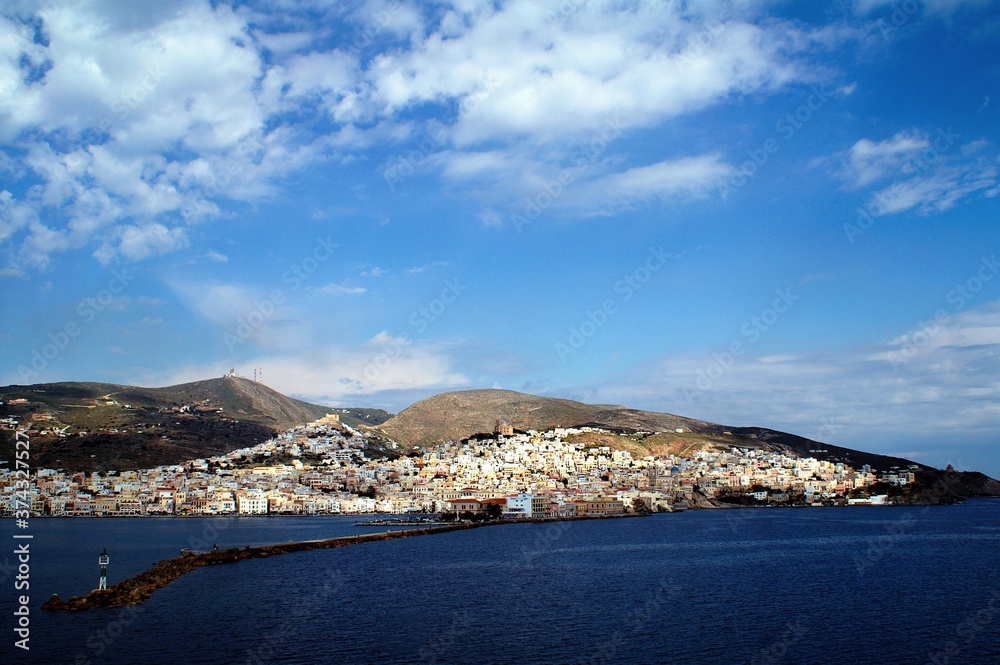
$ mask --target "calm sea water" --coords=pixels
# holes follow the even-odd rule
[[[638,519],[506,526],[283,556],[197,570],[158,592],[137,610],[46,613],[37,607],[53,592],[75,596],[97,586],[97,554],[106,546],[111,556],[110,584],[184,548],[257,544],[370,532],[353,526],[354,518],[130,519],[36,519],[31,521],[31,652],[13,649],[13,578],[5,573],[0,593],[3,615],[2,663],[11,663],[532,663],[1000,663],[1000,501],[979,500],[952,507],[780,509],[696,511]],[[6,520],[3,537],[9,545],[14,524]],[[0,558],[12,560],[8,544]]]

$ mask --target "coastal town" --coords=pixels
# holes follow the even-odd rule
[[[369,458],[370,442],[367,434],[341,423],[335,414],[283,432],[268,441],[220,456],[140,470],[85,473],[41,468],[30,472],[30,513],[37,516],[128,516],[390,514],[433,513],[471,518],[482,516],[517,518],[600,516],[636,512],[667,512],[732,503],[747,505],[833,505],[886,503],[886,494],[865,493],[866,488],[905,485],[914,481],[914,468],[883,471],[733,445],[729,450],[701,450],[686,456],[634,456],[629,451],[588,443],[588,435],[613,435],[593,426],[520,432],[499,420],[493,432],[376,459]],[[17,504],[15,471],[0,470],[0,515],[14,515]]]

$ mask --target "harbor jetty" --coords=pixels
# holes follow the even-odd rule
[[[551,518],[466,522],[401,530],[388,530],[383,532],[316,540],[291,542],[268,545],[224,548],[203,552],[186,551],[179,556],[163,560],[144,572],[103,589],[95,590],[83,596],[78,596],[63,600],[56,593],[42,605],[42,609],[54,611],[76,611],[100,608],[113,608],[139,604],[148,599],[155,591],[168,585],[187,573],[204,566],[235,563],[245,560],[269,557],[296,552],[344,547],[365,543],[446,533],[496,525],[532,522],[566,521],[639,516],[635,514],[603,517]]]
[[[249,559],[265,558],[295,552],[342,547],[371,542],[443,533],[480,527],[491,523],[461,523],[443,526],[392,531],[319,540],[301,541],[268,545],[225,548],[203,552],[186,552],[173,558],[162,560],[144,572],[110,586],[104,590],[95,590],[83,596],[73,597],[63,601],[58,595],[54,595],[42,605],[42,609],[75,611],[88,609],[120,607],[142,603],[150,597],[153,592],[168,585],[187,573],[204,566],[235,563]]]

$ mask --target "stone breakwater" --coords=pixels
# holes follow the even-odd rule
[[[99,608],[112,608],[139,604],[146,600],[158,589],[165,587],[185,574],[203,566],[234,563],[249,559],[263,558],[296,552],[343,547],[364,543],[445,533],[495,525],[531,522],[565,521],[596,518],[553,518],[533,520],[519,520],[464,523],[316,540],[284,543],[269,545],[219,549],[206,552],[188,553],[159,562],[147,571],[110,586],[105,590],[95,590],[83,596],[72,597],[64,601],[56,593],[42,605],[42,609],[55,611],[62,610],[75,611]],[[634,515],[621,515],[628,518]]]

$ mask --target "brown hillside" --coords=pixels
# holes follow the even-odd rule
[[[263,384],[240,378],[225,377],[160,388],[147,388],[98,383],[55,383],[0,388],[0,415],[16,417],[21,426],[31,424],[32,465],[76,470],[115,469],[121,470],[183,462],[190,459],[220,454],[267,440],[281,429],[318,419],[331,409],[287,397]],[[13,461],[13,432],[6,430],[0,432],[0,460]]]
[[[491,432],[499,419],[505,420],[518,430],[545,429],[559,426],[568,427],[592,424],[613,428],[627,428],[654,431],[673,430],[677,428],[700,431],[719,429],[716,425],[674,415],[642,411],[611,405],[592,405],[565,399],[541,397],[511,391],[487,389],[445,393],[421,401],[404,410],[382,425],[383,432],[405,445],[424,445],[465,438],[480,432]]]

